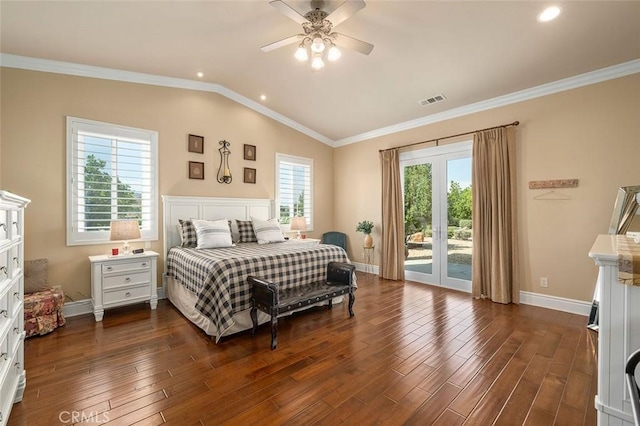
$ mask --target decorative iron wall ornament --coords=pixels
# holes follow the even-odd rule
[[[220,164],[219,169],[217,175],[217,182],[222,183],[230,184],[232,181],[232,176],[230,170],[228,158],[231,153],[230,149],[229,151],[230,142],[223,140],[218,143],[223,146],[219,147],[220,156]]]

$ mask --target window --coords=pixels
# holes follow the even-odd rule
[[[110,221],[116,219],[138,219],[143,240],[157,240],[157,146],[158,136],[157,132],[71,117],[67,118],[67,245],[79,245],[105,243],[109,241]]]
[[[276,154],[276,207],[279,219],[283,229],[287,230],[290,226],[291,218],[295,216],[305,216],[308,230],[313,230],[313,206],[312,202],[313,198],[312,190],[313,186],[313,160],[305,158],[291,156],[280,154]]]

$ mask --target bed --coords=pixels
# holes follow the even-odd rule
[[[341,247],[292,240],[273,244],[239,243],[234,247],[210,249],[181,248],[178,221],[182,219],[231,220],[232,233],[236,233],[235,220],[249,220],[253,217],[267,219],[274,216],[274,204],[273,200],[206,197],[163,196],[165,259],[164,288],[166,296],[183,315],[218,342],[221,337],[250,329],[252,324],[249,314],[251,292],[246,280],[249,275],[255,275],[274,282],[287,289],[325,279],[327,262],[334,261],[349,262],[346,252]],[[268,322],[269,316],[259,311],[258,323]]]

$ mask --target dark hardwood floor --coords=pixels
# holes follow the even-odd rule
[[[585,317],[525,305],[502,305],[471,299],[470,295],[409,282],[395,282],[359,275],[354,318],[349,319],[346,304],[336,304],[332,310],[318,308],[280,321],[277,350],[270,350],[270,326],[261,326],[255,339],[247,332],[222,339],[218,345],[179,314],[168,301],[161,301],[155,312],[143,304],[106,311],[103,322],[95,324],[92,314],[69,318],[67,325],[48,335],[29,339],[25,343],[27,384],[23,401],[13,407],[9,425],[47,425],[81,423],[140,424],[312,424],[327,425],[344,424],[487,425],[595,425],[596,358],[597,334],[587,329]]]

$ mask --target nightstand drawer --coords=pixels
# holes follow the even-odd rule
[[[141,286],[112,291],[105,291],[103,301],[105,306],[107,305],[116,303],[119,304],[125,303],[130,300],[135,301],[138,299],[148,299],[150,296],[150,290],[149,285],[143,285]]]
[[[103,276],[103,288],[104,290],[127,286],[143,284],[147,284],[151,281],[150,271],[145,271],[141,272],[138,272],[126,274]]]
[[[150,269],[150,265],[151,263],[149,259],[141,259],[124,262],[114,262],[102,265],[102,274],[108,274],[144,269]]]

